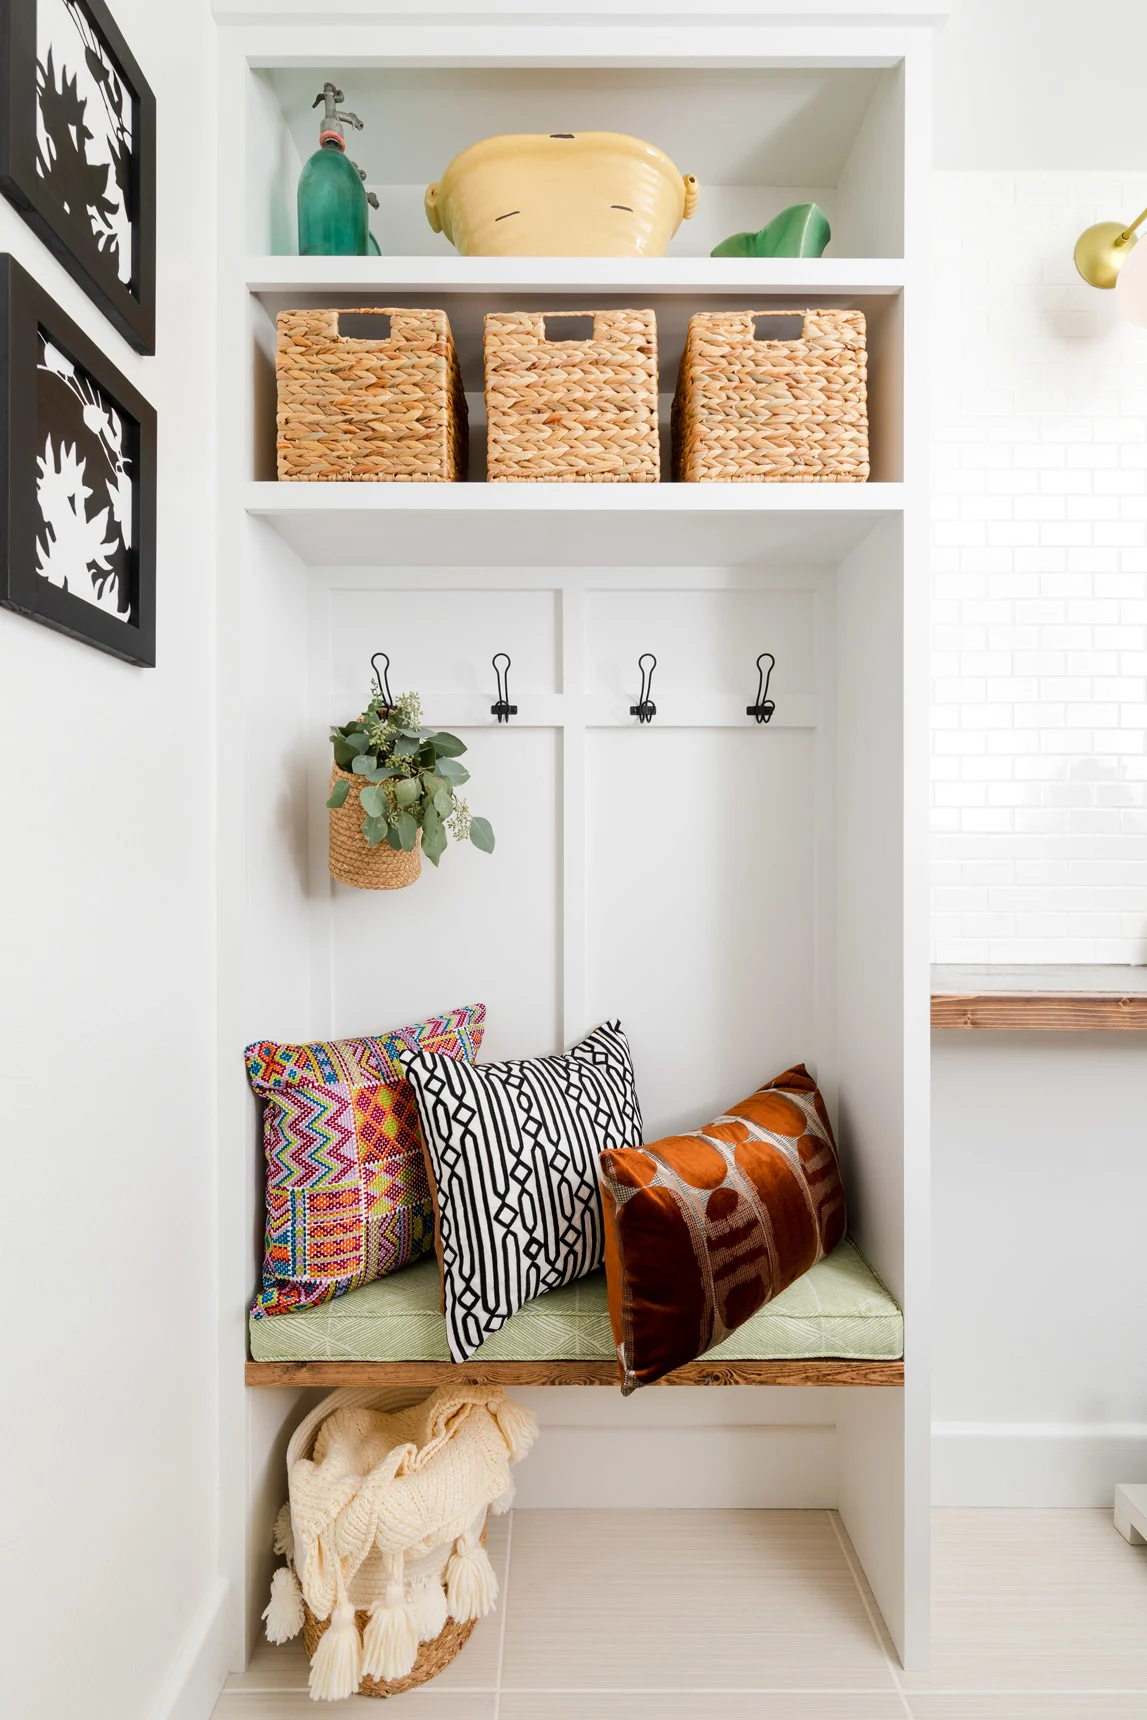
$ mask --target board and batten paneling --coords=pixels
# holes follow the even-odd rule
[[[740,704],[739,721],[757,691],[756,657],[767,650],[777,658],[769,693],[774,700],[811,691],[815,683],[814,637],[816,593],[810,589],[729,588],[637,590],[625,584],[624,569],[615,572],[616,586],[588,590],[586,601],[586,691],[606,696],[632,690],[638,657],[649,650],[658,658],[653,698],[672,696],[671,706],[658,714],[678,717],[682,701],[698,695],[737,696]]]
[[[482,719],[488,721],[493,694],[492,656],[500,651],[512,656],[512,693],[553,694],[560,686],[560,614],[558,594],[544,584],[554,576],[538,569],[539,586],[498,589],[496,570],[486,573],[488,584],[461,588],[444,574],[440,585],[433,569],[419,569],[408,586],[388,585],[386,589],[334,588],[330,596],[330,692],[334,714],[359,709],[371,676],[370,657],[380,649],[391,658],[390,687],[396,697],[407,689],[420,691],[428,720],[433,720],[436,699],[489,695]]]
[[[648,1135],[701,1126],[793,1061],[817,1059],[814,1023],[816,824],[813,706],[816,681],[816,590],[750,587],[633,589],[620,583],[585,594],[585,683],[590,696],[618,703],[626,716],[643,650],[657,656],[652,692],[657,714],[649,725],[590,726],[585,733],[586,1020],[620,1014],[633,1046]],[[757,687],[756,656],[766,649],[777,659],[769,694],[778,702],[777,726],[758,725],[745,715]],[[793,729],[794,706],[811,726]]]
[[[632,1044],[647,1138],[702,1126],[794,1061],[816,1062],[811,976],[815,971],[815,817],[811,730],[657,728],[591,729],[586,740],[587,907],[586,966],[588,1018],[620,1015]]]
[[[490,1010],[483,1057],[532,1055],[562,1049],[601,1019],[620,1014],[639,1052],[649,1129],[696,1126],[794,1060],[815,1061],[816,880],[818,616],[832,577],[738,569],[551,569],[544,587],[535,572],[449,569],[324,570],[313,575],[310,639],[313,718],[311,892],[327,902],[327,939],[316,952],[316,974],[331,1032],[349,1034],[480,998]],[[326,723],[361,708],[377,650],[389,655],[391,691],[420,690],[426,720],[457,730],[468,744],[466,799],[496,827],[495,856],[451,845],[437,871],[425,863],[417,887],[391,895],[331,886],[325,872]],[[778,711],[767,728],[748,718],[762,649],[778,658],[771,689]],[[650,648],[659,658],[652,691],[659,715],[644,727],[629,712],[639,690],[638,656]],[[504,726],[491,718],[496,649],[512,657],[510,695],[519,712]]]
[[[367,892],[330,884],[330,966],[332,1031],[346,1033],[412,1020],[464,1003],[485,1002],[488,1013],[483,1059],[545,1054],[560,1047],[561,877],[559,796],[561,739],[551,720],[500,725],[491,720],[493,652],[506,649],[513,660],[511,698],[554,693],[558,672],[557,600],[553,591],[437,590],[432,577],[420,572],[415,587],[331,591],[329,598],[329,708],[344,721],[363,704],[373,651],[389,654],[391,693],[419,690],[426,721],[453,728],[469,747],[463,761],[473,776],[460,792],[473,811],[488,817],[495,830],[496,853],[487,856],[468,843],[450,842],[438,868],[424,860],[418,885],[398,892]],[[457,723],[455,713],[461,698],[477,714],[485,709],[481,727]],[[320,795],[314,795],[318,822],[325,825]]]
[[[552,728],[461,730],[475,776],[461,791],[475,811],[489,817],[496,834],[496,853],[486,856],[468,843],[450,842],[437,870],[425,858],[417,885],[398,892],[368,892],[333,884],[331,910],[332,1023],[339,1034],[393,1026],[466,1003],[485,1002],[488,1013],[482,1060],[543,1055],[559,1048],[560,936],[558,814],[558,740]]]

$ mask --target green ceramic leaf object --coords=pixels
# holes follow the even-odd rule
[[[821,257],[831,237],[830,225],[823,211],[814,203],[804,203],[786,208],[757,233],[744,232],[733,235],[714,248],[710,255],[721,258]]]

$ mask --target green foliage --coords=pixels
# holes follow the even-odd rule
[[[492,852],[495,844],[494,834],[492,828],[487,820],[481,817],[473,817],[470,822],[469,837],[474,846],[485,852]]]
[[[381,786],[374,784],[360,790],[359,798],[364,812],[369,818],[386,820],[388,811],[386,798]]]
[[[469,780],[469,771],[454,758],[447,757],[439,760],[436,768],[439,774],[445,778],[450,785],[459,786]]]
[[[457,841],[469,840],[484,853],[494,851],[494,835],[488,820],[474,816],[455,791],[470,778],[468,770],[457,761],[467,748],[457,736],[422,726],[421,703],[417,693],[404,693],[392,710],[377,692],[361,716],[329,732],[336,764],[361,782],[357,792],[364,815],[361,830],[372,848],[385,841],[393,850],[412,851],[422,829],[422,851],[436,867],[451,835]],[[339,780],[332,790],[326,805],[335,811],[345,803],[352,784]]]

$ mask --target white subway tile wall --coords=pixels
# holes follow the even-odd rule
[[[934,176],[933,509],[932,923],[934,960],[945,962],[1147,962],[1147,331],[1121,322],[1114,294],[1090,289],[1075,273],[1071,253],[1080,230],[1098,219],[1131,219],[1147,204],[1147,175],[1032,173],[939,173]]]

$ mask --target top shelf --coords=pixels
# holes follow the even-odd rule
[[[906,274],[903,259],[840,258],[719,259],[694,257],[632,258],[506,258],[417,255],[413,256],[337,257],[264,256],[247,259],[246,284],[253,296],[274,300],[293,293],[427,293],[444,294],[536,292],[568,295],[572,292],[672,295],[677,294],[780,295],[812,301],[825,297],[894,297],[904,289]]]
[[[424,209],[427,186],[442,181],[450,163],[479,140],[502,135],[571,139],[589,133],[618,133],[646,140],[702,187],[697,210],[670,238],[665,259],[605,260],[581,260],[512,259],[525,275],[477,274],[477,289],[508,282],[531,290],[536,282],[601,290],[694,290],[713,281],[711,250],[734,233],[758,231],[786,207],[810,201],[819,204],[831,224],[833,255],[823,276],[829,291],[838,288],[834,270],[845,264],[844,285],[855,284],[849,259],[894,259],[905,256],[905,85],[903,64],[760,64],[696,62],[693,56],[662,64],[603,64],[598,43],[591,63],[578,62],[568,31],[559,31],[567,50],[556,63],[499,63],[497,40],[522,39],[508,22],[501,36],[493,24],[482,64],[381,63],[376,56],[332,60],[333,45],[311,60],[298,44],[287,63],[250,67],[247,252],[288,257],[295,251],[297,177],[319,140],[313,97],[326,78],[335,81],[366,128],[353,142],[355,159],[378,203],[370,224],[383,253],[376,275],[352,276],[354,284],[402,279],[401,260],[413,260],[415,290],[464,279],[471,263],[454,255],[445,233],[431,231]],[[491,194],[510,198],[517,240],[526,249],[532,223],[553,196],[516,171],[515,153],[508,149]],[[596,176],[578,193],[624,211],[632,205],[625,159],[605,153]],[[730,274],[731,291],[778,282],[779,290],[805,289],[807,263],[794,271]],[[618,221],[634,246],[639,238],[632,215]]]

